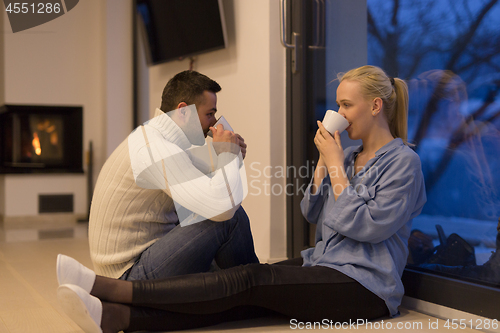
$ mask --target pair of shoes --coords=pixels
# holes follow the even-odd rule
[[[436,252],[425,262],[428,264],[439,264],[449,266],[471,266],[476,265],[475,254],[474,248],[461,237],[455,233],[453,233],[447,238],[446,243],[436,247]]]
[[[95,272],[84,266],[74,259],[65,255],[59,254],[57,258],[57,277],[59,285],[70,284],[78,286],[84,290],[88,293],[90,293],[95,282],[96,276]]]
[[[102,333],[102,329],[100,327],[102,316],[102,304],[99,299],[91,295],[79,286],[68,284],[64,284],[58,287],[57,294],[59,301],[67,315],[86,333]]]

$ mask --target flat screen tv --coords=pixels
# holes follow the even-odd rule
[[[136,8],[139,19],[138,21],[146,49],[146,55],[149,65],[154,65],[172,60],[179,59],[219,49],[226,48],[227,41],[223,9],[221,0],[136,0]]]

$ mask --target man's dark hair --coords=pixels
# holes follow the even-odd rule
[[[203,96],[202,95],[204,91],[209,91],[215,93],[219,92],[221,89],[220,85],[215,81],[204,75],[198,72],[190,70],[186,70],[177,74],[168,82],[163,91],[162,97],[162,101],[160,109],[164,112],[168,112],[177,108],[179,103],[184,102],[188,105],[195,104],[199,104],[202,100]]]

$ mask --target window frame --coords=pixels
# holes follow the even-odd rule
[[[407,267],[404,271],[402,278],[406,296],[440,305],[484,317],[495,319],[500,318],[500,288],[497,288],[466,281],[438,275],[434,273],[426,272]]]

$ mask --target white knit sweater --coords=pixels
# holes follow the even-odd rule
[[[201,183],[197,180],[195,192],[189,185],[177,184],[173,187],[167,185],[162,187],[144,186],[144,178],[139,183],[137,168],[137,158],[144,165],[143,147],[135,147],[131,150],[128,138],[118,146],[105,163],[99,175],[92,199],[89,228],[89,241],[91,257],[96,273],[103,276],[118,278],[138,260],[142,252],[175,227],[178,220],[174,203],[170,195],[172,188],[177,202],[185,202],[193,212],[204,204],[212,207],[225,206],[212,201],[217,197],[216,193],[220,193],[224,180],[222,176],[215,177]],[[195,168],[192,163],[196,158],[189,152],[190,142],[179,127],[158,108],[154,118],[143,128],[145,133],[159,133],[161,142],[186,152],[187,158],[182,158],[189,163],[184,169],[191,170]],[[232,183],[238,180],[241,173],[238,162],[228,164],[227,160],[235,159],[232,154],[224,153],[233,156],[231,159],[221,155],[215,161],[216,167],[211,171],[215,171],[226,164],[225,169]],[[220,221],[230,219],[240,204],[229,210],[225,209],[219,211],[219,216],[209,218]],[[183,193],[180,198],[178,192]],[[140,133],[136,129],[135,134]],[[213,176],[220,172],[215,172]]]

